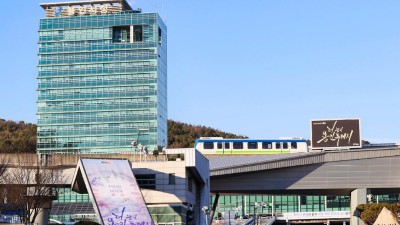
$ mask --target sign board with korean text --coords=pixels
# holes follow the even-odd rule
[[[90,159],[82,158],[79,162],[75,174],[72,189],[80,193],[87,192],[90,197],[98,217],[103,225],[154,225],[151,217],[141,192],[135,178],[128,160],[124,159]]]
[[[361,139],[360,124],[360,119],[328,119],[324,120],[311,120],[311,141],[312,149],[335,149],[358,148],[362,147]]]

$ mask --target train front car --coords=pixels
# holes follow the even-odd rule
[[[196,140],[194,148],[204,154],[260,154],[278,154],[293,153],[308,152],[308,148],[307,141],[304,139],[295,138],[275,139],[234,139],[212,138],[201,138]]]

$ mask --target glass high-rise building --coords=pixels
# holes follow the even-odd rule
[[[131,146],[133,141],[146,147],[149,152],[167,145],[167,27],[157,13],[142,13],[140,9],[134,11],[125,0],[99,0],[95,1],[86,1],[40,4],[45,11],[45,18],[40,20],[39,39],[38,92],[38,132],[37,149],[38,153],[125,153],[138,149]]]

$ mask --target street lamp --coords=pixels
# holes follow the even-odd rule
[[[137,134],[136,140],[134,140],[131,142],[132,150],[134,150],[134,157],[136,161],[136,153],[138,149],[140,152],[140,162],[141,160],[141,151],[143,147],[144,146],[139,143],[139,139],[141,132],[148,131],[149,131],[149,128],[139,128]]]
[[[259,206],[258,202],[255,202],[254,205],[254,215],[253,216],[255,224],[257,224],[257,217],[256,212],[257,214],[257,209]]]
[[[202,209],[203,212],[205,217],[205,224],[208,225],[209,225],[208,222],[208,218],[209,210],[208,206],[203,206]]]
[[[136,160],[136,153],[137,141],[133,140],[131,143],[132,151],[134,154],[134,160]]]

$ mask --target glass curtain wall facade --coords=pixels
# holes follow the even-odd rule
[[[214,219],[218,219],[219,216],[224,218],[225,213],[232,212],[237,216],[250,215],[254,215],[254,206],[256,201],[261,206],[257,208],[257,213],[266,214],[279,214],[287,212],[309,212],[332,211],[350,211],[350,196],[309,196],[287,195],[274,195],[276,196],[268,195],[220,195]],[[389,195],[377,195],[372,197],[371,202],[380,203],[387,203],[392,204],[400,201],[400,194],[391,194]],[[211,195],[211,202],[213,203],[215,199],[215,195]]]
[[[80,15],[75,13],[71,16],[46,18],[40,20],[39,39],[38,94],[38,128],[37,153],[125,153],[137,150],[132,147],[132,140],[147,147],[149,152],[167,145],[167,29],[161,18],[155,13],[143,13],[135,11],[122,11],[112,14]],[[63,14],[65,9],[59,9]],[[80,13],[79,9],[74,11]]]
[[[286,212],[308,212],[331,211],[346,211],[350,210],[350,200],[349,196],[310,196],[284,195],[280,196],[262,195],[231,195],[227,196],[219,196],[219,203],[216,211],[223,217],[227,211],[236,212],[236,216],[250,215],[254,214],[254,206],[256,201],[260,206],[257,210],[257,213],[268,214],[276,213],[279,214]],[[212,196],[210,201],[214,202],[215,196]],[[216,214],[216,219],[218,218],[218,214]]]

